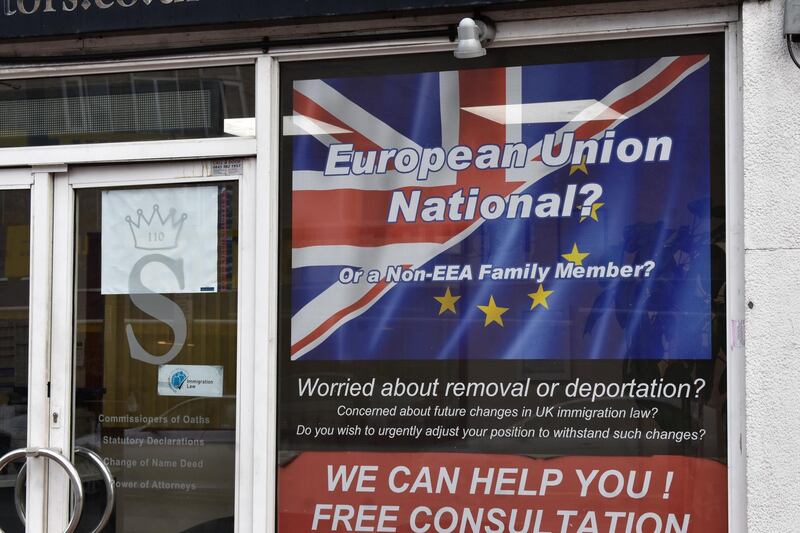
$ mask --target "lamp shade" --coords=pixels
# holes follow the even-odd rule
[[[481,42],[481,30],[476,21],[470,18],[463,18],[458,25],[458,41],[457,46],[454,52],[455,57],[461,59],[481,57],[487,54]]]

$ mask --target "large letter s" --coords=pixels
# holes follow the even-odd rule
[[[184,288],[184,280],[183,261],[170,258],[160,254],[150,254],[143,257],[134,265],[129,276],[130,298],[135,306],[152,317],[168,325],[174,334],[174,343],[168,352],[161,356],[155,356],[144,349],[138,341],[130,324],[126,325],[127,340],[132,358],[149,364],[158,365],[166,364],[173,360],[180,352],[185,344],[187,332],[187,324],[185,315],[180,307],[173,301],[158,293],[154,293],[142,283],[141,272],[146,265],[153,262],[161,263],[170,269],[179,283],[180,289]]]

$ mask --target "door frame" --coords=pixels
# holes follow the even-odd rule
[[[28,190],[30,195],[30,233],[28,317],[28,382],[26,446],[46,446],[46,420],[48,405],[44,392],[47,380],[47,356],[49,344],[48,338],[34,334],[47,325],[42,309],[49,309],[50,266],[48,243],[52,228],[49,211],[52,199],[52,189],[47,168],[43,167],[0,169],[0,190]],[[27,461],[28,478],[25,498],[26,508],[38,510],[30,518],[28,530],[35,530],[42,527],[42,512],[44,508],[45,482],[44,476],[47,466],[43,461]],[[40,216],[36,211],[41,208],[46,209],[47,216]]]
[[[234,513],[236,531],[253,531],[251,514],[244,509],[250,505],[253,486],[253,419],[249,413],[254,401],[254,364],[255,360],[253,319],[255,297],[253,292],[255,267],[255,198],[256,166],[254,158],[243,158],[242,176],[213,175],[212,160],[189,160],[155,163],[126,163],[68,168],[63,166],[48,174],[52,189],[51,203],[53,227],[51,257],[59,259],[53,262],[51,305],[43,307],[50,310],[49,363],[50,399],[45,419],[47,434],[47,446],[63,450],[66,457],[72,460],[74,399],[74,330],[75,308],[74,292],[75,210],[75,190],[85,188],[114,188],[118,187],[237,181],[239,185],[239,211],[237,335],[237,370],[235,498]],[[38,531],[64,532],[71,506],[69,482],[62,470],[53,468],[46,475],[47,497],[44,503],[46,521]],[[58,414],[58,422],[53,421],[53,414]]]

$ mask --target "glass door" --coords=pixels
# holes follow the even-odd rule
[[[28,447],[28,355],[29,333],[31,196],[29,187],[15,189],[0,189],[0,457],[12,451]],[[25,530],[17,516],[15,502],[25,495],[15,494],[16,480],[23,463],[17,462],[0,472],[0,529],[8,533]]]
[[[45,335],[49,322],[50,261],[49,248],[52,226],[50,211],[52,203],[52,185],[49,169],[0,169],[0,530],[8,533],[25,531],[24,512],[26,508],[36,510],[27,525],[29,531],[41,530],[42,526],[46,464],[36,458],[50,458],[66,464],[64,457],[47,448],[47,339]]]
[[[74,168],[55,181],[54,293],[51,368],[51,442],[68,451],[82,479],[82,515],[77,531],[140,532],[228,532],[243,527],[236,511],[240,494],[238,469],[239,396],[242,366],[252,356],[240,349],[240,241],[243,211],[239,206],[244,176],[252,177],[255,165],[249,160],[217,161]],[[60,471],[50,472],[48,531],[63,531],[79,497]]]

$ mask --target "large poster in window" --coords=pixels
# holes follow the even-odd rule
[[[726,532],[727,479],[723,129],[721,37],[695,37],[494,50],[481,60],[459,62],[444,54],[289,65],[282,73],[281,254],[279,397],[279,531],[498,532]]]

